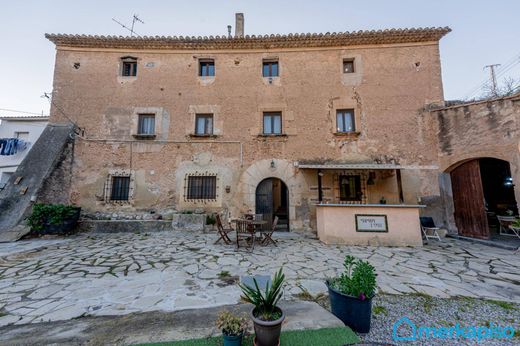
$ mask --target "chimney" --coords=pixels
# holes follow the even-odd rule
[[[235,26],[235,37],[243,37],[244,35],[244,14],[242,13],[236,13],[235,16],[236,21]]]

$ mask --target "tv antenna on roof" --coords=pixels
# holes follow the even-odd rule
[[[134,14],[132,20],[132,24],[130,28],[124,24],[114,18],[111,19],[125,29],[129,31],[130,31],[131,35],[129,36],[133,37],[134,35],[134,34],[139,37],[141,36],[134,31],[134,27],[136,22],[141,22],[139,23],[145,24],[144,21],[139,18],[137,14]]]

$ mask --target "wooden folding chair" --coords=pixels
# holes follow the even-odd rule
[[[224,228],[220,215],[217,212],[216,216],[217,226],[217,231],[220,237],[219,237],[215,243],[216,244],[221,240],[222,240],[227,244],[231,244],[232,240],[229,238],[228,233],[232,232],[234,230],[230,227],[231,228]]]
[[[439,227],[436,227],[432,217],[420,217],[421,230],[427,242],[430,238],[435,239],[439,240],[437,241],[442,241],[441,238],[438,233]]]
[[[273,219],[272,227],[270,230],[264,231],[260,231],[260,232],[263,236],[262,244],[265,245],[267,245],[271,243],[277,246],[276,240],[273,239],[272,236],[275,230],[279,220],[278,216],[275,216],[274,221]]]
[[[236,220],[236,249],[238,250],[240,247],[240,241],[244,239],[249,246],[251,252],[253,251],[255,242],[255,230],[251,228],[251,223],[246,220]]]

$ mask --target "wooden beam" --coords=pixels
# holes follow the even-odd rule
[[[402,204],[404,203],[404,198],[402,184],[401,172],[400,169],[396,169],[396,175],[397,183],[399,198],[399,203]]]
[[[322,181],[322,171],[320,170],[317,171],[318,177],[318,202],[321,204],[323,200],[323,196]]]

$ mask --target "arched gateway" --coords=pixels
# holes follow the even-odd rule
[[[289,231],[289,191],[286,184],[281,179],[275,178],[268,178],[261,181],[256,188],[255,199],[255,214],[262,214],[265,221],[267,221],[266,228],[271,228],[274,218],[278,216],[278,224],[275,230],[285,231]]]
[[[480,158],[466,161],[453,166],[449,171],[451,178],[453,197],[455,222],[460,235],[484,239],[491,238],[490,227],[497,226],[496,217],[500,215],[518,214],[509,162],[493,158]]]

